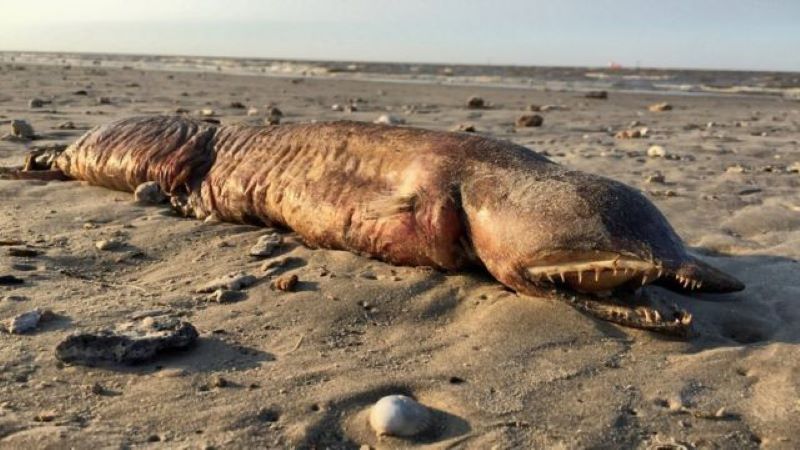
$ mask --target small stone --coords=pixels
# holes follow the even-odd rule
[[[533,114],[526,114],[517,118],[515,124],[517,128],[526,127],[540,127],[543,123],[543,117],[539,115]]]
[[[466,103],[467,108],[472,109],[480,109],[485,108],[486,105],[484,99],[480,97],[476,96],[469,97]]]
[[[77,90],[72,93],[73,95],[82,96],[86,96],[88,95],[88,91],[83,89],[79,90]]]
[[[672,105],[666,102],[663,102],[659,103],[653,104],[648,107],[648,110],[652,112],[659,112],[668,111],[673,109]]]
[[[134,364],[150,360],[160,352],[167,350],[183,350],[193,345],[199,336],[197,331],[190,323],[167,317],[147,317],[140,320],[122,323],[111,329],[73,334],[58,344],[56,348],[56,356],[60,361],[67,363],[91,365],[100,362],[111,362],[129,364]]]
[[[242,300],[246,298],[246,294],[241,291],[230,290],[224,289],[218,289],[210,294],[207,300],[219,303],[229,303],[236,302]]]
[[[214,110],[209,108],[206,108],[199,111],[199,114],[204,117],[212,117],[216,114]]]
[[[800,162],[796,162],[792,164],[788,166],[787,165],[786,171],[792,173],[800,173]]]
[[[123,242],[116,239],[108,239],[104,240],[96,241],[95,246],[99,251],[108,251],[120,248],[123,246]]]
[[[97,98],[97,103],[100,105],[107,105],[111,104],[111,100],[110,98],[105,96],[102,96]]]
[[[641,128],[637,129],[629,129],[618,132],[615,136],[615,138],[620,139],[636,139],[646,137],[648,133],[648,128]]]
[[[157,182],[150,181],[138,185],[134,192],[134,198],[137,203],[154,205],[163,203],[168,199]]]
[[[210,388],[223,388],[228,386],[229,382],[223,377],[219,375],[215,375],[213,376],[212,376],[208,384]]]
[[[276,117],[281,118],[285,115],[284,114],[280,109],[274,106],[270,106],[267,112],[267,115],[271,117]]]
[[[29,332],[36,329],[41,320],[52,314],[47,310],[36,309],[20,314],[10,319],[5,322],[5,327],[8,332],[14,334],[21,334]]]
[[[258,109],[254,107],[250,107],[247,111],[247,115],[250,116],[256,116],[259,114],[259,110]]]
[[[661,146],[659,145],[654,145],[650,147],[649,147],[647,151],[648,158],[649,157],[654,158],[658,157],[662,157],[662,158],[667,156],[666,150]]]
[[[421,433],[428,429],[432,423],[432,415],[428,409],[413,399],[403,395],[391,395],[382,398],[372,406],[369,415],[369,423],[378,436],[388,436],[411,437]]]
[[[35,135],[33,127],[25,120],[15,119],[11,121],[11,134],[14,136],[25,139],[33,139]]]
[[[656,183],[661,184],[665,183],[665,176],[659,172],[658,172],[654,174],[646,177],[645,181],[648,183]]]
[[[293,291],[299,280],[297,275],[293,274],[287,274],[277,278],[272,282],[271,287],[274,290],[282,291],[286,292]]]
[[[452,130],[453,131],[458,132],[462,132],[473,133],[477,131],[475,126],[472,124],[466,124],[462,123],[455,126]]]
[[[331,106],[331,110],[333,111],[340,112],[344,111],[344,107],[340,104],[334,104]]]
[[[41,108],[45,103],[46,102],[41,99],[37,98],[30,99],[28,104],[30,108]]]
[[[250,248],[249,253],[250,256],[259,257],[266,257],[271,255],[277,247],[279,247],[282,243],[282,237],[276,233],[271,233],[260,237],[259,237],[258,241]]]
[[[88,391],[93,394],[97,395],[101,395],[105,392],[105,388],[99,383],[96,382],[94,383],[88,387]]]
[[[537,112],[541,111],[541,107],[540,105],[532,104],[527,107],[528,111]]]
[[[396,125],[400,125],[405,123],[404,119],[399,117],[387,114],[383,114],[373,122],[377,124]]]
[[[54,128],[58,129],[63,130],[74,130],[76,127],[73,121],[65,121],[60,123]]]
[[[590,91],[585,93],[584,97],[590,99],[607,99],[608,95],[607,91]]]
[[[34,417],[34,421],[39,422],[52,422],[59,415],[54,411],[44,411],[39,413]]]
[[[234,101],[229,104],[229,107],[235,109],[245,109],[246,107],[244,104],[238,101]]]
[[[279,125],[281,121],[281,116],[275,115],[270,115],[264,119],[264,123],[267,125]]]
[[[196,289],[196,292],[201,293],[210,293],[220,289],[224,289],[236,291],[241,290],[253,284],[257,281],[256,277],[247,274],[243,272],[234,272],[216,279]]]

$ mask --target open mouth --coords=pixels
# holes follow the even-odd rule
[[[558,254],[546,259],[542,264],[527,267],[527,276],[529,280],[539,285],[546,283],[559,287],[565,287],[581,293],[589,293],[601,295],[607,294],[618,288],[634,288],[646,285],[662,278],[672,278],[685,289],[694,290],[702,287],[702,281],[676,274],[669,273],[661,263],[647,261],[631,256],[602,252],[588,254]]]

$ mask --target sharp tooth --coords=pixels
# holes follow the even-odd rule
[[[599,282],[599,280],[600,274],[602,269],[600,267],[596,267],[598,268],[595,268],[595,282]]]
[[[698,282],[694,280],[693,279],[691,289],[694,290],[696,289],[697,285]]]
[[[579,270],[577,272],[578,279],[578,283],[581,284],[582,284],[582,272],[583,271]]]
[[[659,266],[657,274],[657,278],[661,278],[663,274],[663,268],[660,268]]]
[[[702,286],[702,281],[698,281],[697,283],[697,287],[699,290]]]
[[[562,283],[565,282],[565,273],[563,272],[559,272],[559,273]]]
[[[647,275],[645,274],[643,274],[642,279],[642,286],[644,286],[646,284],[647,280]]]
[[[618,272],[616,265],[613,265],[612,268],[613,272],[612,272],[614,277],[618,276],[617,275],[617,270]]]
[[[660,322],[662,319],[661,315],[658,310],[654,310],[654,315],[655,321]]]
[[[684,288],[688,288],[689,284],[691,280],[687,278],[684,281],[683,286]]]
[[[551,283],[555,282],[554,281],[549,273],[546,273],[545,275],[549,282]]]

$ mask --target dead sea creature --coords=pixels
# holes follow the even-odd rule
[[[664,311],[632,301],[634,290],[652,282],[680,292],[729,292],[744,289],[743,283],[690,255],[674,230],[654,205],[636,189],[606,178],[568,169],[524,147],[471,134],[442,132],[345,121],[340,122],[256,127],[241,125],[216,126],[186,117],[157,116],[125,119],[91,130],[56,158],[51,169],[68,177],[119,190],[132,191],[142,182],[156,181],[175,207],[182,214],[203,219],[211,215],[225,221],[280,226],[294,230],[309,246],[348,250],[399,265],[429,266],[452,271],[482,266],[500,282],[521,294],[562,300],[589,314],[627,326],[683,335],[690,330],[691,314],[676,310]]]
[[[411,398],[403,395],[390,395],[382,398],[371,407],[369,415],[369,423],[378,436],[386,436],[410,437],[420,434],[429,428],[432,422],[431,412],[427,408]]]

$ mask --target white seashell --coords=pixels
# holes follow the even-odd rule
[[[431,412],[423,405],[411,398],[403,395],[391,395],[382,398],[372,406],[369,416],[369,422],[371,426],[379,436],[386,435],[408,437],[416,435],[424,431],[431,425],[432,419]]]

